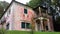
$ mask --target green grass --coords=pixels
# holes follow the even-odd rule
[[[7,31],[6,34],[32,34],[32,32],[30,31],[31,32],[27,31]],[[60,34],[60,32],[36,32],[35,30],[34,34]]]

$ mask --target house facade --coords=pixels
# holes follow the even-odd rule
[[[51,27],[52,22],[52,20],[51,22],[52,18],[49,18],[50,17],[52,16],[48,16],[48,18],[49,20],[48,21],[44,21],[46,25],[47,22],[48,25],[46,27],[40,19],[38,19],[39,16],[37,16],[41,14],[40,11],[38,15],[35,13],[39,11],[40,10],[36,11],[35,11],[30,7],[21,3],[16,1],[12,1],[5,11],[1,18],[1,23],[0,24],[3,24],[3,27],[7,30],[17,30],[26,31],[30,31],[31,30],[31,26],[32,24],[36,32],[37,31],[42,31],[40,30],[49,31],[53,31],[53,26],[52,28],[53,24]],[[36,19],[34,19],[35,17]],[[51,24],[49,24],[50,22]],[[36,10],[36,9],[35,8],[35,10]],[[48,22],[49,22],[49,23],[48,24]],[[36,17],[37,17],[37,18],[36,18]]]
[[[53,27],[53,19],[52,19],[52,16],[48,14],[48,11],[47,8],[39,5],[39,6],[37,6],[36,8],[34,8],[35,12],[37,14],[37,17],[36,17],[37,19],[36,19],[36,24],[37,24],[37,26],[39,26],[39,27],[37,27],[37,30],[44,30],[44,31],[54,31],[54,27]],[[40,26],[39,25],[40,25]]]
[[[30,30],[29,26],[31,23],[31,19],[34,15],[35,17],[35,13],[32,9],[32,8],[29,7],[16,1],[12,1],[11,5],[10,5],[4,14],[1,19],[2,22],[5,22],[4,27],[5,29],[12,30]]]

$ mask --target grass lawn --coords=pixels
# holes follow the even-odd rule
[[[32,34],[32,32],[30,31],[7,31],[6,34]],[[60,32],[36,32],[35,30],[34,34],[60,34]]]

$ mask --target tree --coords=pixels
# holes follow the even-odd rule
[[[55,24],[54,29],[55,27],[55,31],[60,31],[60,17],[59,15],[56,19],[56,23],[53,24]]]
[[[46,2],[50,5],[56,5],[60,6],[60,0],[32,0],[28,3],[26,4],[34,8],[40,4],[40,5],[43,4],[45,3],[43,2]]]
[[[0,1],[0,18],[1,16],[4,12],[4,7],[6,10],[6,7],[10,4],[8,2],[4,1]]]
[[[32,0],[28,3],[26,4],[34,8],[38,6],[38,5],[42,3],[43,0]]]
[[[56,23],[57,21],[59,25],[60,23],[60,16],[56,18]]]
[[[58,20],[55,21],[55,17],[57,5],[60,9],[60,0],[31,0],[28,4],[27,2],[28,5],[34,8],[38,6],[39,4],[43,6],[45,6],[43,5],[47,6],[49,13],[50,11],[49,15],[51,15],[53,19],[53,23],[55,28],[57,27],[55,27],[57,22],[58,25],[60,22],[60,18],[59,20],[60,17],[56,19]]]

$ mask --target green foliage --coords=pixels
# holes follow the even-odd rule
[[[4,11],[4,7],[5,8],[10,4],[5,1],[0,1],[0,18]]]
[[[38,6],[40,3],[41,5],[42,0],[32,0],[28,3],[26,4],[34,8]]]
[[[59,6],[60,8],[60,0],[53,0],[53,2],[51,2],[51,5]]]
[[[53,0],[52,4],[55,5],[57,4],[59,0]]]
[[[50,5],[56,5],[60,6],[60,3],[59,2],[60,0],[31,0],[29,3],[26,4],[34,8],[40,4],[40,6],[43,2],[43,1],[48,3],[50,7]],[[53,2],[52,3],[52,1],[53,1]]]
[[[57,21],[59,25],[60,23],[60,16],[56,18],[56,23]]]
[[[1,30],[0,28],[0,34],[6,34],[6,30],[2,28]]]
[[[10,4],[8,2],[4,1],[0,1],[0,5],[1,7],[5,8]]]
[[[32,0],[28,3],[26,4],[34,8],[38,6],[40,3],[40,5],[44,2],[46,2],[50,5],[56,5],[57,2],[58,4],[58,0],[53,0],[53,2],[50,0]]]

